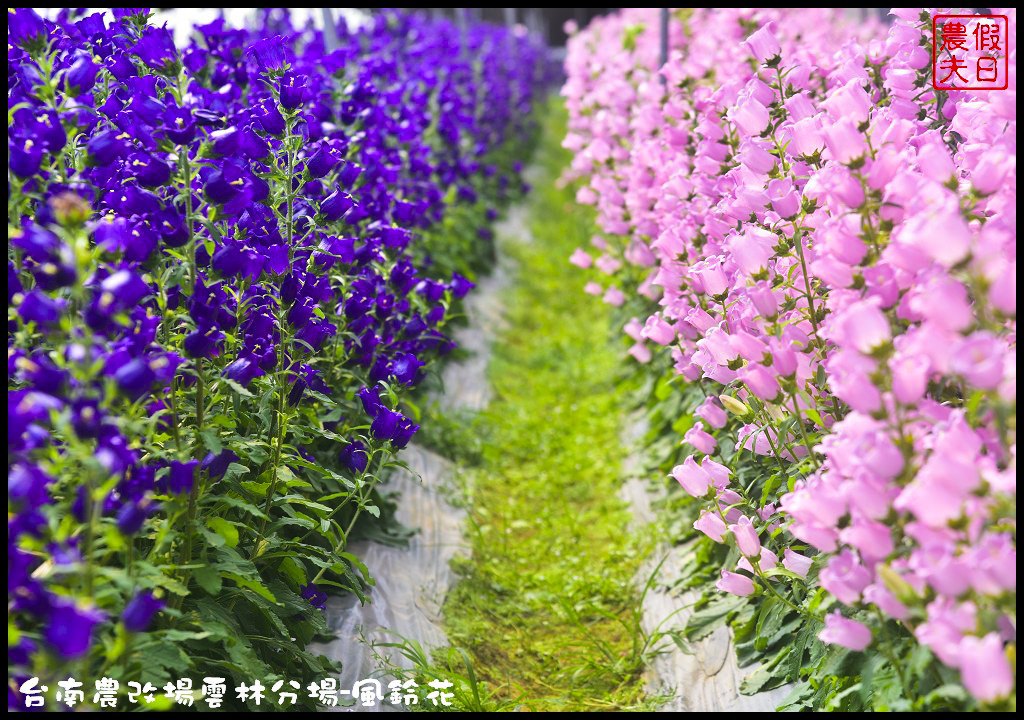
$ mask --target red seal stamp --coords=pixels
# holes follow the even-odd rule
[[[1007,15],[945,15],[939,14],[932,17],[933,41],[932,69],[933,73],[933,87],[938,90],[999,90],[1008,88],[1008,59],[1010,38]]]

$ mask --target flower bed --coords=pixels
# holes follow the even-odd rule
[[[24,9],[9,13],[9,705],[52,703],[56,682],[72,676],[85,684],[85,704],[104,706],[91,683],[111,677],[118,706],[167,707],[189,678],[199,707],[256,709],[255,699],[231,691],[253,681],[298,693],[297,707],[318,705],[317,684],[336,669],[305,647],[326,630],[320,610],[328,591],[366,596],[374,581],[346,547],[357,536],[400,542],[401,531],[390,518],[394,503],[375,488],[417,430],[416,388],[452,346],[444,328],[493,256],[488,225],[504,202],[522,192],[519,161],[529,148],[534,95],[550,73],[543,50],[532,38],[493,26],[455,23],[388,11],[360,30],[293,28],[284,13],[262,11],[256,29],[232,29],[221,20],[199,27],[187,47],[176,48],[167,29],[147,24],[147,9],[114,9],[112,19],[63,11],[54,23]],[[171,689],[149,702],[127,684]]]
[[[694,543],[692,568],[682,585],[707,590],[683,634],[691,640],[730,620],[741,662],[766,662],[744,685],[746,693],[796,682],[786,708],[923,709],[1015,706],[1015,48],[1010,44],[1008,91],[932,90],[932,17],[918,9],[893,11],[891,24],[851,21],[836,10],[674,10],[669,24],[669,61],[659,67],[659,11],[630,9],[596,22],[570,39],[564,87],[571,122],[564,145],[576,154],[567,179],[580,182],[577,201],[594,205],[602,233],[570,260],[594,275],[587,291],[622,309],[632,357],[652,380],[643,401],[652,422],[650,454],[683,488],[672,499],[676,540]]]

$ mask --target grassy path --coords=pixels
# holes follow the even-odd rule
[[[487,409],[450,435],[472,445],[472,452],[456,450],[468,506],[467,539],[473,552],[456,567],[461,577],[445,604],[446,629],[451,644],[468,654],[451,653],[452,675],[469,673],[482,693],[466,703],[483,709],[568,710],[638,709],[644,705],[641,676],[648,647],[639,626],[641,611],[635,577],[649,543],[628,530],[630,513],[618,495],[625,451],[620,438],[625,421],[626,389],[616,384],[622,350],[611,331],[605,306],[583,293],[581,276],[566,261],[572,249],[589,241],[591,223],[567,190],[555,189],[555,180],[568,157],[558,145],[560,116],[552,113],[537,156],[541,172],[527,201],[530,239],[505,241],[502,250],[514,260],[513,281],[505,299],[507,325],[498,336],[488,372],[495,396]]]

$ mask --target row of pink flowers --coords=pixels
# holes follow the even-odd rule
[[[983,703],[1009,696],[1016,682],[1003,647],[1015,641],[1016,176],[1015,50],[1011,45],[1009,90],[937,92],[931,88],[931,16],[920,10],[893,10],[891,24],[848,22],[838,11],[713,9],[672,14],[669,61],[659,68],[658,9],[625,9],[570,37],[564,93],[571,117],[564,146],[575,154],[566,179],[580,181],[577,201],[594,206],[602,233],[569,259],[594,275],[585,290],[616,306],[640,298],[657,311],[626,324],[633,358],[642,364],[667,351],[678,373],[712,392],[683,439],[695,453],[672,472],[684,490],[706,504],[694,527],[718,542],[735,542],[742,554],[738,567],[721,569],[720,590],[748,596],[779,562],[797,580],[809,574],[842,605],[822,618],[821,640],[862,651],[873,641],[867,608],[899,620],[944,663],[960,669],[965,686]],[[775,456],[803,476],[764,508],[730,483],[730,470],[714,458],[723,431],[751,452]],[[786,529],[765,547],[761,542],[779,523]]]

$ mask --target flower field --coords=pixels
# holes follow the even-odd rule
[[[564,146],[575,154],[567,179],[580,180],[577,201],[594,206],[600,232],[570,260],[590,273],[587,291],[626,311],[629,353],[653,380],[649,409],[665,436],[683,443],[659,457],[688,497],[686,525],[703,535],[699,570],[685,582],[715,586],[727,599],[711,599],[685,632],[696,638],[713,622],[732,621],[739,650],[767,661],[749,683],[752,690],[795,681],[790,707],[925,709],[973,702],[998,707],[1013,694],[1015,679],[1015,298],[1016,282],[1015,91],[933,91],[931,15],[918,9],[894,11],[892,24],[850,22],[839,12],[698,10],[671,14],[668,62],[659,65],[658,11],[636,9],[596,21],[570,39],[564,94],[570,117]]]
[[[897,9],[885,17],[832,9],[615,9],[580,27],[570,21],[563,67],[534,27],[483,21],[484,13],[368,9],[358,23],[267,8],[242,25],[220,18],[174,35],[148,8],[38,11],[9,8],[8,293],[9,710],[21,710],[430,710],[652,710],[1015,711],[1016,594],[1016,12]],[[402,589],[442,640],[372,626],[389,597],[421,552],[416,537],[454,534],[451,569],[416,568],[424,587]],[[968,45],[984,53],[974,74],[1002,72],[987,88],[946,87]],[[379,667],[352,688],[338,684],[357,644]],[[414,516],[446,533],[407,526],[409,497],[429,498],[439,517]],[[422,494],[396,493],[395,477],[417,482],[411,464],[430,471]],[[351,607],[371,607],[351,636]],[[476,398],[468,408],[449,401],[462,390]]]
[[[504,30],[391,12],[366,28],[329,38],[268,11],[255,29],[230,28],[221,20],[196,28],[192,43],[179,50],[167,29],[147,23],[147,9],[43,20],[29,9],[9,13],[9,663],[15,688],[32,676],[26,695],[68,673],[126,679],[143,669],[155,687],[185,676],[311,683],[332,669],[305,647],[326,629],[319,608],[332,589],[363,596],[373,581],[347,548],[356,537],[395,533],[377,483],[419,428],[415,388],[452,346],[444,328],[494,251],[486,224],[521,188],[519,160],[530,138],[531,106],[548,70],[541,46]],[[246,704],[226,696],[223,708]]]

